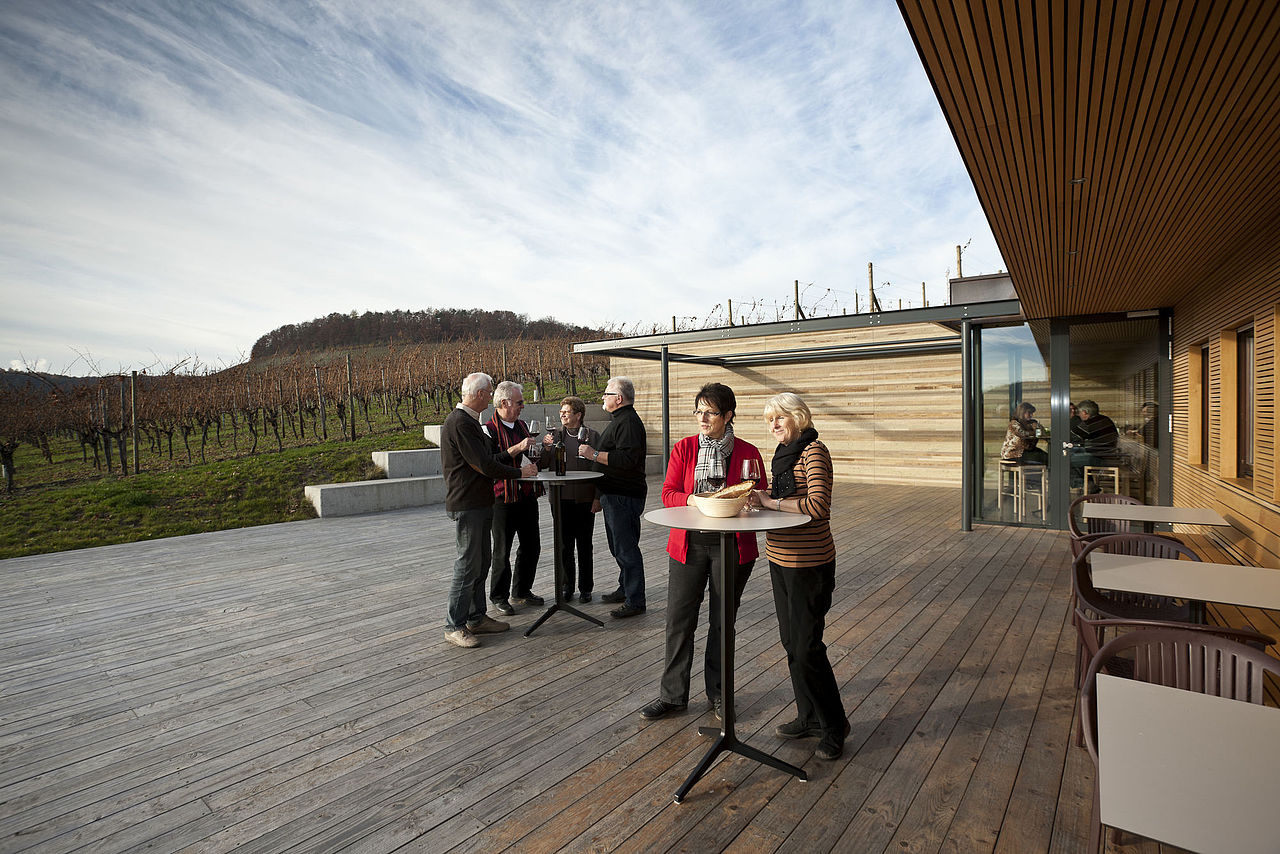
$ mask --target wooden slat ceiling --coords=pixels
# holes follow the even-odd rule
[[[959,147],[1028,317],[1042,317],[1172,306],[1204,280],[1206,272],[1247,244],[1250,233],[1280,216],[1280,4],[1273,0],[1187,0],[1183,2],[1082,2],[1078,0],[899,0],[899,5]]]

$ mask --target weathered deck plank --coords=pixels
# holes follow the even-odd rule
[[[1000,528],[957,532],[958,494],[952,489],[843,485],[837,487],[838,582],[826,636],[853,729],[841,762],[816,762],[813,741],[781,742],[771,729],[795,714],[765,563],[755,568],[739,613],[736,678],[740,738],[808,769],[807,784],[732,753],[719,761],[680,806],[671,797],[708,745],[697,729],[711,721],[701,689],[701,629],[688,714],[647,723],[635,711],[657,692],[665,605],[665,529],[644,526],[650,612],[598,628],[559,614],[528,640],[519,635],[542,610],[530,608],[513,618],[513,630],[467,652],[444,644],[441,626],[452,561],[452,528],[439,507],[304,522],[5,561],[0,570],[0,850],[9,851],[512,851],[1075,851],[1084,847],[1092,775],[1086,755],[1072,744],[1074,640],[1065,612],[1069,589],[1066,541],[1058,532]],[[597,593],[611,590],[617,573],[597,525]],[[544,568],[536,588],[550,592]],[[584,609],[603,616],[599,599]]]

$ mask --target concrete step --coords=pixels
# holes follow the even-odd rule
[[[440,454],[438,448],[409,450],[372,452],[373,463],[386,472],[388,479],[441,475]]]
[[[443,476],[435,475],[304,486],[304,495],[314,506],[319,516],[328,517],[356,515],[442,503],[445,498],[445,488]]]
[[[445,499],[445,486],[441,474],[438,448],[417,450],[373,452],[374,463],[388,473],[388,478],[341,483],[304,486],[304,493],[321,517],[349,516],[442,503]],[[646,460],[646,475],[661,475],[664,461],[660,455],[647,455]]]

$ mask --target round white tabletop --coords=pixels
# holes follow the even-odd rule
[[[730,517],[714,517],[706,515],[693,506],[679,507],[666,507],[649,511],[643,515],[647,521],[666,527],[708,532],[744,532],[763,531],[800,526],[812,520],[807,514],[788,513],[763,509],[756,512],[744,513]]]
[[[521,481],[557,484],[594,479],[602,477],[602,473],[594,471],[576,470],[578,471],[567,471],[565,475],[557,475],[551,471],[540,471],[536,477],[524,478],[517,478]]]

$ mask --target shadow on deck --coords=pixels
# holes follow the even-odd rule
[[[512,618],[514,630],[462,651],[443,642],[443,613],[453,557],[452,528],[440,507],[268,526],[0,562],[0,851],[487,851],[1030,852],[1083,850],[1093,772],[1084,751],[1071,746],[1074,640],[1068,620],[1068,548],[1060,532],[990,527],[961,534],[956,490],[844,484],[836,492],[837,588],[826,637],[852,727],[843,760],[827,764],[813,758],[814,742],[782,742],[771,730],[795,714],[765,566],[752,576],[739,614],[736,676],[739,737],[809,771],[807,783],[733,754],[721,759],[678,806],[671,796],[707,747],[697,728],[712,722],[701,689],[701,636],[688,715],[646,723],[636,710],[656,695],[663,641],[667,530],[644,525],[650,609],[642,618],[611,622],[599,600],[581,608],[607,621],[604,629],[558,614],[527,640],[520,635],[542,610],[526,609]],[[597,524],[596,594],[610,590],[617,575]],[[549,537],[534,589],[550,596]]]

